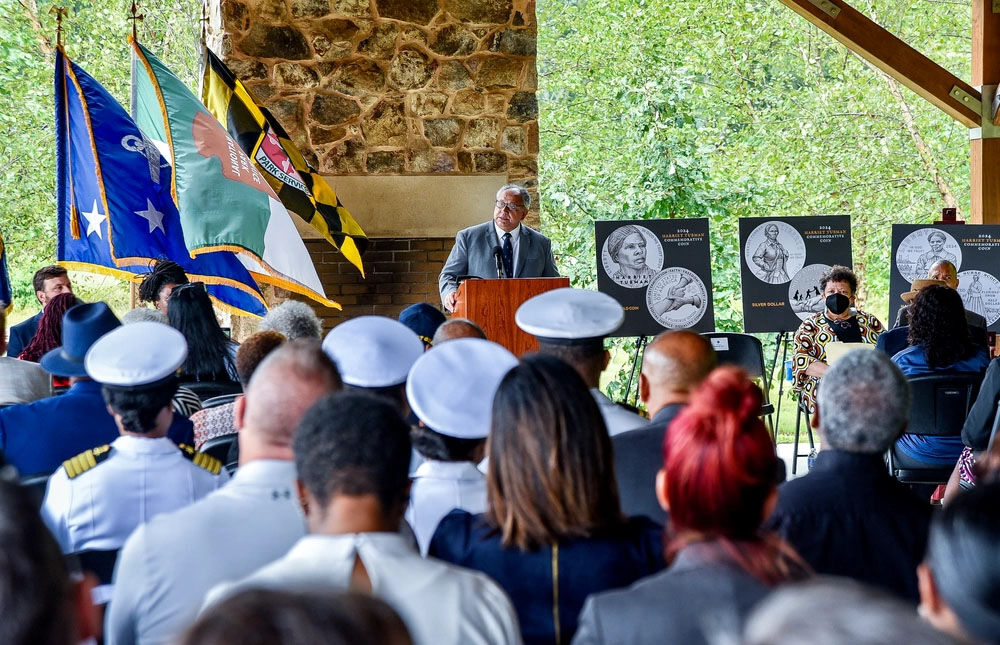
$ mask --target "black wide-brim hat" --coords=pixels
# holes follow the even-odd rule
[[[86,377],[87,373],[83,363],[88,349],[101,337],[122,324],[105,302],[78,304],[65,312],[62,322],[62,345],[46,353],[40,360],[40,366],[52,375],[64,377]]]

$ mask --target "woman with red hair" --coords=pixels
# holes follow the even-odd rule
[[[80,302],[70,291],[51,298],[45,306],[36,333],[17,358],[36,363],[49,351],[61,345],[62,341],[62,319],[66,311]]]
[[[805,577],[809,570],[792,548],[775,537],[762,534],[760,526],[774,504],[780,467],[772,441],[759,417],[763,394],[740,370],[730,367],[717,368],[693,394],[690,403],[670,426],[664,440],[664,466],[656,479],[656,492],[662,506],[670,512],[665,541],[669,569],[646,578],[623,590],[591,595],[583,608],[574,644],[617,642],[642,643],[707,643],[722,632],[738,635],[748,611],[774,587],[784,582]]]

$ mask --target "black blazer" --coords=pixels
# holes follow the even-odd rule
[[[654,487],[657,472],[663,467],[663,443],[667,427],[683,408],[684,404],[671,404],[658,411],[647,426],[621,433],[612,437],[616,479],[618,486],[622,513],[626,516],[643,515],[662,525],[666,522],[667,514],[660,506],[656,498]]]
[[[41,312],[17,325],[10,328],[10,337],[8,342],[7,353],[8,357],[16,358],[30,342],[36,333],[42,316],[42,312]]]

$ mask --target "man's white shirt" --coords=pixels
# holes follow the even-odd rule
[[[649,420],[622,407],[613,402],[597,388],[591,388],[591,393],[598,405],[610,436],[641,427],[648,424]]]
[[[482,513],[486,508],[486,479],[472,462],[448,462],[428,460],[420,464],[413,474],[409,505],[406,512],[406,518],[416,536],[421,554],[426,555],[431,538],[441,519],[453,509],[461,509],[473,514]]]

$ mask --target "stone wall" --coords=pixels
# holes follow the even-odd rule
[[[538,109],[537,100],[535,0],[213,0],[209,43],[283,125],[304,154],[325,175],[430,174],[463,175],[498,174],[527,187],[537,202]],[[537,222],[537,210],[528,219]]]

